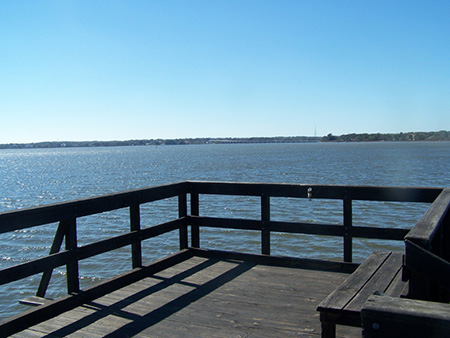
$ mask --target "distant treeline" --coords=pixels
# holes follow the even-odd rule
[[[291,137],[262,137],[240,138],[191,138],[169,139],[148,139],[138,140],[116,141],[59,141],[28,143],[20,143],[0,144],[0,149],[13,149],[36,148],[51,148],[74,147],[101,147],[124,146],[148,146],[171,145],[204,144],[227,144],[250,143],[293,143],[316,142],[320,141],[321,137],[295,136]]]
[[[150,139],[117,141],[55,141],[31,143],[20,143],[0,144],[0,149],[48,148],[79,147],[101,147],[124,146],[148,146],[171,145],[206,144],[232,144],[255,143],[302,143],[325,142],[363,142],[386,141],[450,141],[450,131],[440,131],[438,132],[413,132],[393,134],[383,134],[379,133],[373,134],[349,134],[336,136],[331,133],[323,137],[300,136],[284,137],[260,137],[238,138],[191,138],[169,139]]]
[[[322,142],[369,142],[392,141],[450,141],[450,132],[443,130],[436,132],[416,132],[396,133],[392,134],[388,133],[386,134],[378,133],[366,134],[368,133],[356,134],[348,134],[337,136],[331,134],[331,133],[321,139]]]

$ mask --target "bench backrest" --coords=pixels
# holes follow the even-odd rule
[[[445,188],[439,195],[427,211],[405,238],[405,258],[404,277],[409,280],[409,298],[444,302],[450,302],[450,188]]]

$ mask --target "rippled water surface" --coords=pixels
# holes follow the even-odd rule
[[[230,181],[324,184],[449,187],[450,183],[450,142],[430,143],[279,144],[201,145],[95,148],[77,148],[0,150],[0,212],[162,184],[188,180]],[[57,224],[42,226],[0,235],[0,269],[48,254]],[[272,198],[271,203],[271,220],[342,224],[342,201]],[[412,227],[427,208],[427,204],[411,204],[355,201],[353,205],[353,225],[404,227]],[[333,259],[342,259],[342,238],[273,233],[272,238],[272,254]],[[258,198],[238,196],[200,196],[200,215],[259,219],[260,215],[260,202]],[[127,209],[77,219],[79,241],[81,245],[126,232],[129,226]],[[85,287],[131,268],[129,248],[119,250],[80,262],[81,286]],[[201,234],[202,247],[260,252],[260,236],[258,232],[206,229]],[[2,302],[1,319],[26,308],[16,301],[34,294],[40,279],[40,275],[0,287]],[[177,199],[173,198],[141,206],[142,225],[149,226],[177,217]],[[178,232],[173,232],[143,243],[144,263],[178,250]],[[354,239],[354,260],[360,261],[375,249],[401,249],[404,244],[387,241]],[[54,271],[48,297],[59,297],[65,293],[65,267]]]

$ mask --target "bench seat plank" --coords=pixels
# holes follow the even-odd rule
[[[385,293],[399,272],[401,271],[402,267],[403,258],[401,253],[391,253],[384,262],[355,296],[344,308],[345,311],[351,311],[359,313],[364,304],[371,295],[376,291],[380,293]]]
[[[403,278],[403,265],[398,271],[396,275],[389,286],[385,291],[384,293],[388,296],[397,297],[406,297],[406,296],[408,292],[408,282],[404,281]]]
[[[318,311],[337,312],[343,311],[345,307],[349,302],[361,289],[365,284],[365,282],[369,280],[378,269],[389,256],[391,252],[374,251],[361,265],[334,291],[323,301],[319,305],[317,309]]]
[[[403,253],[396,253],[379,251],[375,251],[334,291],[323,301],[319,305],[316,310],[320,311],[320,316],[322,327],[322,338],[335,337],[336,325],[337,324],[361,327],[361,310],[367,300],[374,292],[385,293],[391,296],[400,296],[407,284],[402,281],[402,277]]]

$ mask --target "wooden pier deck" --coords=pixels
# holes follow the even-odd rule
[[[338,324],[336,337],[372,337],[376,338],[450,336],[450,188],[369,187],[365,186],[331,186],[261,183],[193,182],[183,182],[44,206],[0,213],[0,234],[54,223],[58,223],[49,254],[0,270],[0,285],[22,280],[34,275],[42,274],[35,296],[44,299],[54,269],[66,266],[67,295],[6,319],[0,322],[0,337],[284,337],[335,337],[335,324]],[[302,258],[301,244],[295,257],[280,257],[271,255],[271,233],[283,233],[341,237],[343,245],[343,261]],[[430,203],[430,207],[416,224],[406,224],[402,227],[386,227],[382,216],[373,226],[361,226],[353,220],[353,201],[383,202]],[[332,224],[304,221],[310,217],[298,207],[299,219],[289,221],[277,220],[270,207],[281,198],[342,200],[342,223]],[[79,262],[124,247],[130,247],[131,270],[87,288],[80,287]],[[260,254],[214,250],[202,241],[202,228],[236,229],[260,232]],[[205,212],[201,207],[208,195],[260,197],[259,218],[226,218]],[[78,234],[87,229],[78,219],[126,208],[124,228],[113,237],[89,243],[78,242]],[[406,245],[404,251],[394,255],[387,253],[373,253],[360,265],[353,263],[353,238],[402,241]],[[174,231],[178,233],[179,250],[170,256],[149,263],[141,244],[151,238],[156,246],[160,236]],[[178,217],[167,217],[167,210],[163,208],[164,223],[155,224],[146,212],[141,213],[141,206],[154,202],[177,198]],[[387,276],[396,283],[407,283],[401,293],[391,294],[379,290]],[[397,306],[400,301],[407,305]]]
[[[12,337],[320,337],[320,320],[316,307],[335,287],[344,281],[348,274],[344,273],[265,265],[254,262],[232,259],[206,258],[195,256],[185,261],[62,314],[14,335]],[[357,337],[361,335],[361,329],[348,327],[338,327],[338,337]]]

